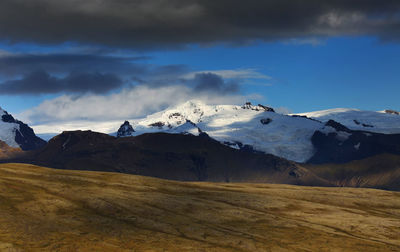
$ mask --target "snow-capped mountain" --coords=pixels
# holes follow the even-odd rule
[[[366,111],[355,109],[339,108],[335,108],[337,109],[332,109],[298,114],[298,115],[305,116],[324,122],[331,120],[338,122],[353,130],[360,130],[379,133],[390,134],[400,134],[400,115],[397,114],[396,111],[390,110],[381,111],[377,112],[373,111]]]
[[[249,148],[300,162],[308,160],[314,153],[314,149],[310,139],[315,131],[324,127],[322,123],[301,117],[294,117],[275,113],[273,109],[262,105],[255,106],[248,103],[242,106],[230,105],[207,105],[199,101],[190,101],[175,107],[159,112],[142,119],[131,121],[136,135],[153,132],[186,133],[198,135],[202,132],[219,141],[234,148]]]
[[[140,135],[144,133],[164,132],[171,133],[179,133],[197,135],[204,133],[218,141],[234,148],[256,150],[299,162],[305,162],[309,160],[319,151],[311,139],[318,132],[335,138],[339,145],[351,140],[355,141],[351,137],[353,133],[344,131],[339,124],[326,123],[331,119],[343,124],[351,129],[381,133],[400,133],[400,116],[394,114],[346,109],[339,109],[294,115],[286,115],[275,113],[273,109],[266,106],[247,103],[243,106],[229,105],[208,105],[198,101],[189,101],[185,103],[148,116],[146,118],[133,120],[131,122],[135,131],[132,135]],[[354,149],[358,151],[356,142]]]
[[[18,147],[24,150],[31,150],[39,148],[45,145],[46,143],[45,141],[35,135],[34,131],[26,124],[18,120],[14,119],[14,117],[6,112],[6,111],[0,108],[0,140],[4,142],[11,147]]]

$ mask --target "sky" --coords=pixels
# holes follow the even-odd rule
[[[85,0],[1,0],[0,5],[0,106],[33,127],[38,133],[53,133],[61,130],[86,128],[110,122],[122,122],[127,119],[139,118],[194,98],[212,104],[241,104],[247,101],[269,105],[284,113],[296,113],[342,107],[377,111],[387,109],[400,110],[400,70],[400,1],[391,0],[328,0],[323,2],[315,0],[246,0]],[[112,128],[99,127],[105,132]]]

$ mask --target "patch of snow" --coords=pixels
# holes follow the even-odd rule
[[[342,131],[338,131],[336,136],[336,140],[337,138],[338,140],[343,142],[347,140],[352,134],[347,132]]]
[[[354,145],[354,148],[357,150],[359,150],[361,143],[359,142],[358,144]]]
[[[63,143],[62,148],[64,150],[65,150],[67,145],[70,141],[71,139],[71,135],[69,135],[68,139]]]

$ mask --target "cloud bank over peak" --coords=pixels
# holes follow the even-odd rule
[[[115,131],[121,122],[125,120],[143,117],[147,115],[190,100],[199,100],[209,104],[241,104],[249,99],[261,99],[262,97],[258,95],[247,95],[231,94],[222,96],[218,93],[200,93],[186,86],[180,85],[175,85],[159,87],[152,87],[141,85],[134,87],[125,89],[120,92],[108,95],[96,95],[94,94],[76,97],[71,95],[63,95],[53,99],[47,100],[35,107],[19,114],[18,117],[28,123],[34,128],[36,133],[57,133],[67,130],[89,129],[102,132],[109,133]]]

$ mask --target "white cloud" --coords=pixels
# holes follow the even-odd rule
[[[251,69],[245,69],[225,70],[214,70],[206,71],[208,70],[188,73],[182,76],[183,79],[192,79],[194,78],[196,74],[207,73],[211,73],[216,74],[226,79],[259,79],[270,80],[271,78],[272,77],[266,75],[259,72],[255,69],[249,68]]]
[[[252,95],[248,96],[238,95],[231,95],[223,96],[206,93],[198,94],[188,87],[179,85],[152,88],[144,85],[122,90],[121,92],[109,95],[88,95],[77,97],[69,95],[63,95],[53,99],[46,100],[36,107],[23,112],[17,116],[31,125],[36,133],[58,133],[65,130],[92,130],[107,133],[115,132],[123,121],[143,117],[147,115],[192,99],[197,99],[209,104],[240,104],[250,99],[260,99],[260,95]]]

